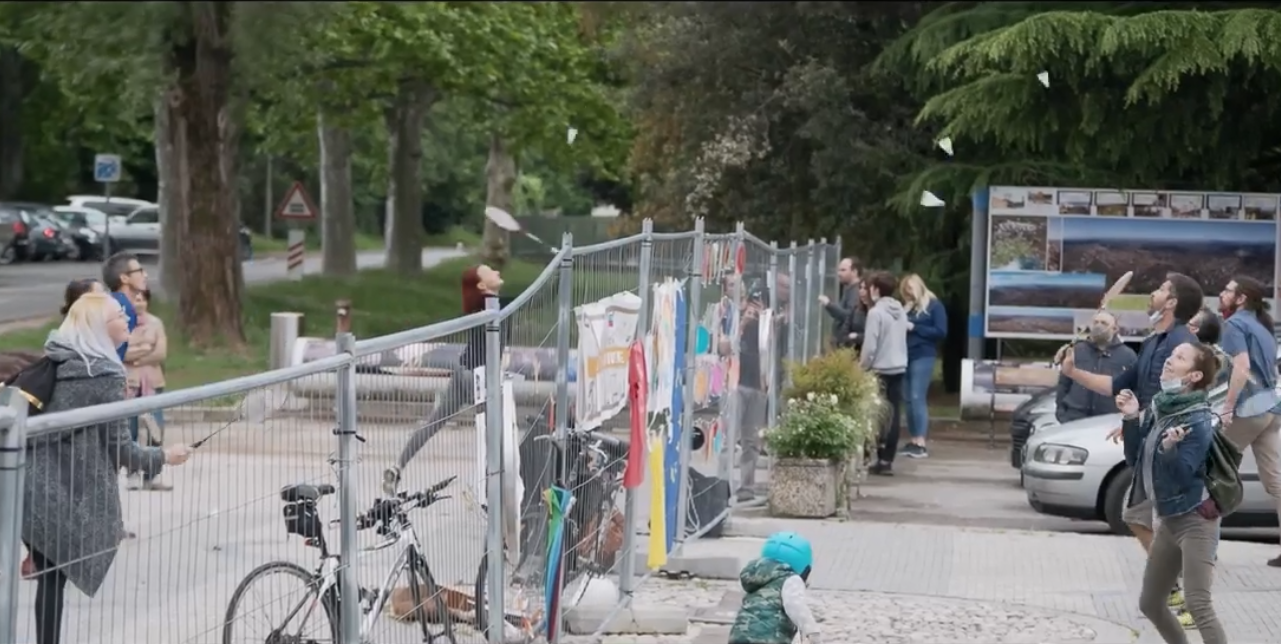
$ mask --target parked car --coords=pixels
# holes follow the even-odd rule
[[[88,207],[54,206],[53,208],[58,218],[68,229],[77,247],[78,258],[83,261],[99,261],[105,258],[103,242],[107,228],[108,216],[102,212]]]
[[[1018,469],[1022,467],[1022,450],[1028,439],[1035,430],[1038,420],[1043,424],[1047,415],[1051,420],[1054,416],[1057,401],[1056,387],[1048,387],[1036,393],[1017,407],[1012,414],[1010,428],[1011,444],[1010,457],[1012,467]]]
[[[75,195],[67,197],[68,206],[79,208],[90,208],[100,211],[113,218],[122,220],[140,207],[147,206],[156,206],[156,204],[148,201],[130,198],[118,197],[107,198],[103,195]]]
[[[1127,535],[1131,533],[1120,517],[1133,474],[1124,461],[1123,445],[1107,440],[1108,433],[1121,424],[1121,414],[1115,413],[1039,428],[1031,435],[1024,449],[1022,469],[1023,485],[1029,504],[1039,513],[1071,518],[1106,521],[1115,534]],[[1252,449],[1246,449],[1239,471],[1245,487],[1245,499],[1240,509],[1224,519],[1226,527],[1271,527],[1277,525],[1276,507],[1261,485]],[[1221,412],[1227,387],[1221,387],[1210,393],[1210,402],[1216,413]]]
[[[42,235],[58,242],[59,246],[47,259],[61,260],[63,259],[80,260],[80,247],[75,240],[75,229],[62,221],[50,207],[36,215],[37,221],[44,227],[40,228]]]
[[[110,232],[111,245],[113,252],[117,250],[126,251],[141,255],[160,255],[160,214],[157,206],[149,204],[138,208],[122,220],[113,219]],[[252,258],[252,237],[250,229],[242,225],[238,232],[238,248],[242,261]]]
[[[11,258],[6,263],[16,261],[39,261],[47,259],[62,259],[70,254],[73,243],[58,223],[56,215],[49,206],[25,202],[0,202],[0,211],[3,211],[4,225],[12,232],[12,239],[2,252]]]

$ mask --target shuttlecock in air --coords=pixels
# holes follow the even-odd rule
[[[574,128],[570,127],[567,131],[567,140],[568,144],[573,144],[576,138],[578,131]]]
[[[942,150],[949,156],[953,156],[953,147],[951,137],[945,137],[938,140],[937,143],[938,147]]]
[[[945,202],[931,192],[929,191],[923,191],[920,201],[920,205],[924,207],[935,208],[944,206]]]
[[[1037,79],[1044,87],[1049,88],[1050,84],[1050,78],[1048,72],[1044,71],[1037,74]]]

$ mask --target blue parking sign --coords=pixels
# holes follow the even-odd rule
[[[112,154],[96,154],[94,160],[94,177],[96,182],[103,183],[114,183],[119,181],[121,176],[121,156]]]

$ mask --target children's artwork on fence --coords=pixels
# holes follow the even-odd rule
[[[684,405],[684,375],[688,314],[686,302],[682,292],[676,299],[675,305],[674,346],[675,365],[673,377],[672,400],[669,416],[669,426],[664,451],[664,484],[663,491],[665,502],[665,542],[666,552],[670,553],[674,545],[676,538],[684,523],[684,518],[679,516],[679,477],[681,464],[680,447],[683,437],[682,417]]]
[[[682,283],[669,277],[664,281],[653,286],[652,293],[652,319],[646,352],[648,377],[650,381],[648,404],[650,413],[661,413],[670,409],[674,387],[676,356],[676,320],[677,302],[683,298]]]
[[[577,372],[583,375],[576,381],[576,420],[580,428],[586,430],[596,429],[604,422],[620,413],[626,405],[628,392],[628,357],[631,344],[635,338],[642,298],[630,292],[623,292],[575,308],[578,333]]]
[[[674,406],[678,392],[677,377],[683,363],[677,350],[683,351],[683,324],[677,324],[683,308],[683,287],[680,281],[669,278],[653,286],[651,328],[646,337],[646,371],[649,382],[647,405],[650,416],[648,433],[647,476],[650,486],[650,533],[648,546],[647,565],[652,569],[665,565],[671,545],[669,537],[679,524],[675,520],[675,510],[669,511],[678,492],[678,479],[669,479],[672,438],[678,427],[674,427],[673,420],[680,413]],[[679,449],[675,460],[679,467]]]

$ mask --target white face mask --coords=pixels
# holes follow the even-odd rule
[[[1162,318],[1163,311],[1160,310],[1150,313],[1149,319],[1152,324],[1159,322]]]
[[[1163,393],[1173,393],[1181,391],[1184,386],[1182,379],[1176,378],[1177,379],[1163,380],[1161,382],[1161,388]]]

